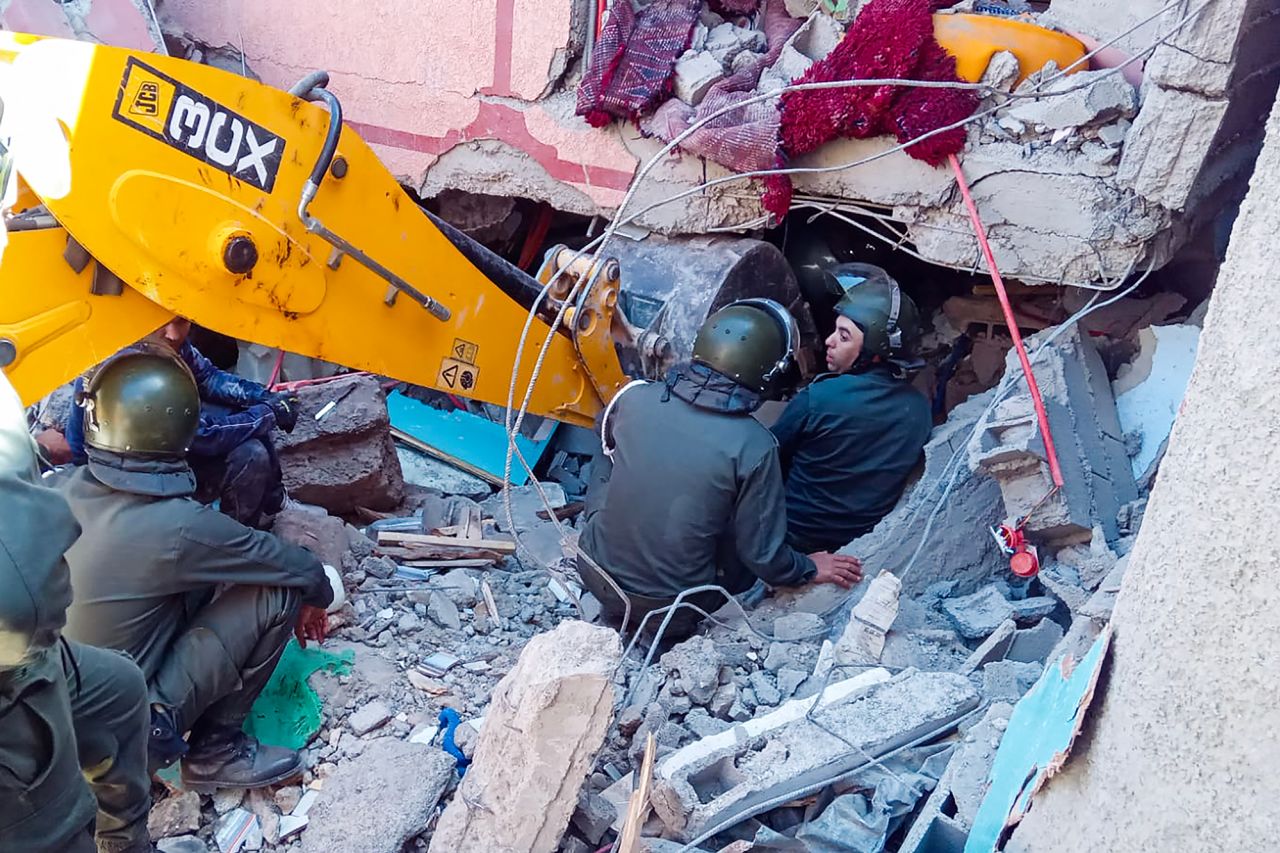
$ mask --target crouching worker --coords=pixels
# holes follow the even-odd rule
[[[836,305],[835,330],[826,342],[827,370],[793,398],[773,427],[784,472],[789,545],[804,550],[836,550],[867,533],[894,508],[913,470],[923,461],[923,449],[932,431],[929,402],[907,380],[917,363],[913,353],[919,337],[918,308],[886,271],[870,264],[839,264],[827,273],[845,294]]]
[[[129,652],[145,673],[150,693],[150,766],[154,770],[182,758],[183,784],[195,789],[267,786],[301,772],[300,755],[294,751],[260,744],[240,730],[256,697],[265,685],[296,625],[322,640],[326,610],[341,606],[344,596],[339,575],[307,551],[250,528],[193,500],[195,479],[185,457],[200,418],[196,383],[181,359],[162,348],[143,348],[121,352],[96,371],[83,395],[87,466],[76,468],[60,486],[83,532],[67,555],[76,596],[68,617],[67,634],[80,641]]]
[[[117,853],[152,853],[146,822],[150,806],[150,782],[147,772],[147,694],[142,672],[125,655],[64,640],[61,634],[72,593],[64,552],[76,539],[79,529],[62,496],[40,483],[35,452],[16,393],[0,373],[0,581],[0,850],[31,853],[95,853]]]
[[[619,624],[629,599],[632,627],[648,612],[670,605],[682,591],[713,583],[736,595],[749,589],[759,579],[774,587],[833,582],[846,588],[862,578],[857,559],[825,553],[804,554],[787,545],[783,482],[775,439],[751,414],[776,391],[793,362],[798,336],[794,320],[782,305],[767,299],[748,299],[729,305],[710,316],[695,339],[692,362],[672,369],[663,383],[633,383],[617,395],[601,419],[602,454],[595,461],[580,546],[590,559],[578,561],[584,585],[602,602],[606,616]],[[702,616],[681,607],[670,624],[664,641],[691,635]],[[718,609],[726,599],[714,590],[683,599],[709,612]],[[648,621],[650,631],[661,621],[657,615]]]
[[[286,498],[282,472],[271,434],[276,427],[291,433],[297,423],[298,401],[294,393],[273,393],[263,386],[215,367],[189,340],[191,321],[177,316],[142,342],[169,349],[178,355],[196,380],[201,404],[197,429],[188,449],[188,462],[197,482],[195,497],[203,503],[219,502],[220,510],[245,525],[268,530],[273,516],[283,508]],[[73,410],[64,431],[72,462],[85,464],[85,438],[78,412]],[[57,436],[37,440],[54,455]],[[77,396],[83,392],[83,379],[74,384]]]

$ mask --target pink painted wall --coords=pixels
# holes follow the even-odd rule
[[[165,0],[161,12],[167,30],[181,31],[211,46],[230,45],[242,50],[250,67],[266,82],[285,89],[310,71],[321,67],[331,73],[331,89],[342,99],[348,120],[399,178],[417,186],[440,155],[471,140],[496,139],[530,155],[551,179],[578,189],[600,207],[616,205],[637,164],[615,133],[594,131],[578,118],[550,113],[537,98],[548,86],[557,51],[567,49],[571,40],[573,0],[471,0],[461,3],[438,0],[336,0],[320,5],[304,0]]]

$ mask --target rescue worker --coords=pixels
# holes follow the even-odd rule
[[[712,313],[696,337],[691,362],[672,369],[662,383],[632,383],[616,396],[601,418],[602,451],[595,461],[580,545],[591,560],[579,560],[579,574],[616,625],[627,607],[613,583],[630,599],[632,625],[650,611],[670,605],[681,591],[716,583],[733,595],[746,591],[759,579],[774,587],[831,582],[847,587],[861,579],[857,559],[824,553],[803,553],[787,545],[782,479],[775,442],[767,429],[751,415],[764,400],[775,395],[793,362],[798,335],[793,317],[779,303],[765,299],[747,299]],[[689,636],[701,615],[682,608],[675,614],[664,640]],[[712,612],[725,602],[722,594],[704,591],[686,600]]]
[[[101,853],[151,853],[147,822],[150,805],[150,780],[147,773],[147,689],[142,673],[125,655],[68,641],[60,636],[72,594],[65,554],[80,530],[64,499],[55,490],[40,484],[35,452],[16,393],[0,373],[0,581],[0,850],[36,853],[92,853],[96,849]]]
[[[181,359],[169,350],[146,346],[116,354],[95,372],[83,396],[87,465],[73,468],[60,487],[83,531],[66,555],[76,596],[67,616],[68,637],[130,653],[144,672],[150,690],[150,765],[153,771],[181,758],[184,785],[201,791],[216,787],[260,787],[289,778],[302,770],[298,752],[260,744],[240,730],[253,702],[267,682],[296,624],[304,636],[323,640],[325,609],[335,609],[345,601],[340,576],[309,552],[240,523],[191,499],[196,483],[186,456],[199,424],[197,384]]]
[[[919,336],[917,307],[886,271],[873,265],[849,263],[836,266],[827,273],[846,294],[836,303],[835,329],[825,342],[828,373],[819,376],[792,399],[772,428],[777,439],[786,486],[787,542],[800,550],[836,550],[869,531],[895,506],[911,473],[923,458],[922,452],[933,428],[929,403],[906,379],[915,367],[913,352]]]
[[[176,317],[144,341],[164,345],[179,355],[195,378],[200,394],[200,420],[195,439],[191,443],[188,462],[197,480],[196,498],[206,504],[218,499],[221,511],[243,524],[262,529],[270,528],[270,519],[283,508],[286,498],[280,465],[270,434],[276,426],[290,433],[297,423],[298,398],[290,393],[273,393],[263,386],[215,367],[188,339],[192,322]],[[72,458],[79,465],[86,461],[82,420],[76,411],[67,423],[65,431]],[[84,380],[76,380],[76,394],[83,392]],[[42,447],[57,443],[51,438],[41,442]]]

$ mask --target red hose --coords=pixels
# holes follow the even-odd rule
[[[949,160],[971,220],[982,252],[988,266],[1030,393],[1036,413],[1049,467],[1055,490],[1062,488],[1064,483],[1043,400],[1028,357],[1007,292],[997,266],[983,225],[957,157],[952,153]]]
[[[280,349],[275,360],[273,368],[268,381],[265,386],[270,389],[274,389],[281,374],[283,359],[285,355],[285,351]]]

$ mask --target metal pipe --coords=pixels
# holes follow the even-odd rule
[[[323,101],[328,108],[330,119],[325,141],[310,177],[304,186],[299,201],[298,216],[308,231],[317,235],[341,252],[349,256],[388,282],[395,291],[402,292],[424,307],[433,316],[442,321],[450,320],[451,312],[446,306],[415,288],[407,281],[377,261],[353,244],[330,229],[309,213],[308,209],[332,163],[341,134],[342,122],[342,107],[336,96],[321,86],[314,86],[300,96],[312,101]],[[298,90],[304,84],[320,77],[327,81],[327,72],[314,72],[294,87]],[[394,297],[394,292],[388,296],[388,304]]]

